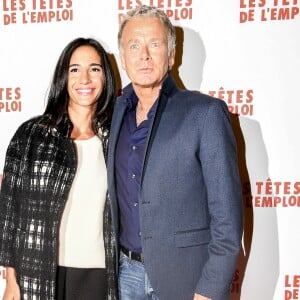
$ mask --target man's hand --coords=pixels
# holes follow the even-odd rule
[[[213,300],[210,298],[208,298],[199,294],[196,294],[195,292],[194,299],[195,300]]]

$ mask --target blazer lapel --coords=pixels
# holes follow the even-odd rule
[[[158,105],[153,121],[151,125],[150,132],[147,143],[146,148],[146,150],[143,163],[143,168],[141,178],[141,187],[142,185],[144,176],[148,161],[152,146],[161,118],[162,115],[168,101],[168,95],[162,92],[158,100]]]
[[[127,105],[126,100],[122,99],[118,102],[117,101],[114,111],[111,129],[110,128],[110,133],[108,149],[108,155],[107,172],[108,180],[109,188],[108,186],[110,202],[113,211],[112,216],[116,232],[118,231],[118,210],[116,190],[115,175],[115,156],[116,146],[119,135],[120,130],[122,123],[123,117],[125,113]]]
[[[126,100],[122,99],[117,105],[115,108],[112,122],[112,126],[110,132],[110,138],[109,142],[110,154],[114,160],[115,153],[117,141],[118,139],[124,115],[127,107]]]

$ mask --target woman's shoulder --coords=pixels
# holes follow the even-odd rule
[[[41,130],[46,130],[47,128],[47,124],[49,120],[49,116],[45,115],[40,115],[32,117],[20,124],[16,131],[15,136],[24,137],[31,133],[31,134],[35,132],[36,130],[40,131]]]

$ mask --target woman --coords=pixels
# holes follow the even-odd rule
[[[56,66],[48,97],[47,105],[43,115],[29,120],[19,127],[9,145],[6,157],[0,197],[0,264],[7,268],[7,282],[3,300],[18,299],[88,299],[115,299],[115,269],[114,244],[107,193],[105,157],[107,152],[108,134],[116,91],[113,73],[107,54],[101,45],[94,39],[78,38],[69,43],[62,52]]]

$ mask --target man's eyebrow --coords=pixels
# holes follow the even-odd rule
[[[126,42],[128,43],[137,42],[140,40],[136,38],[135,39],[131,39]]]

